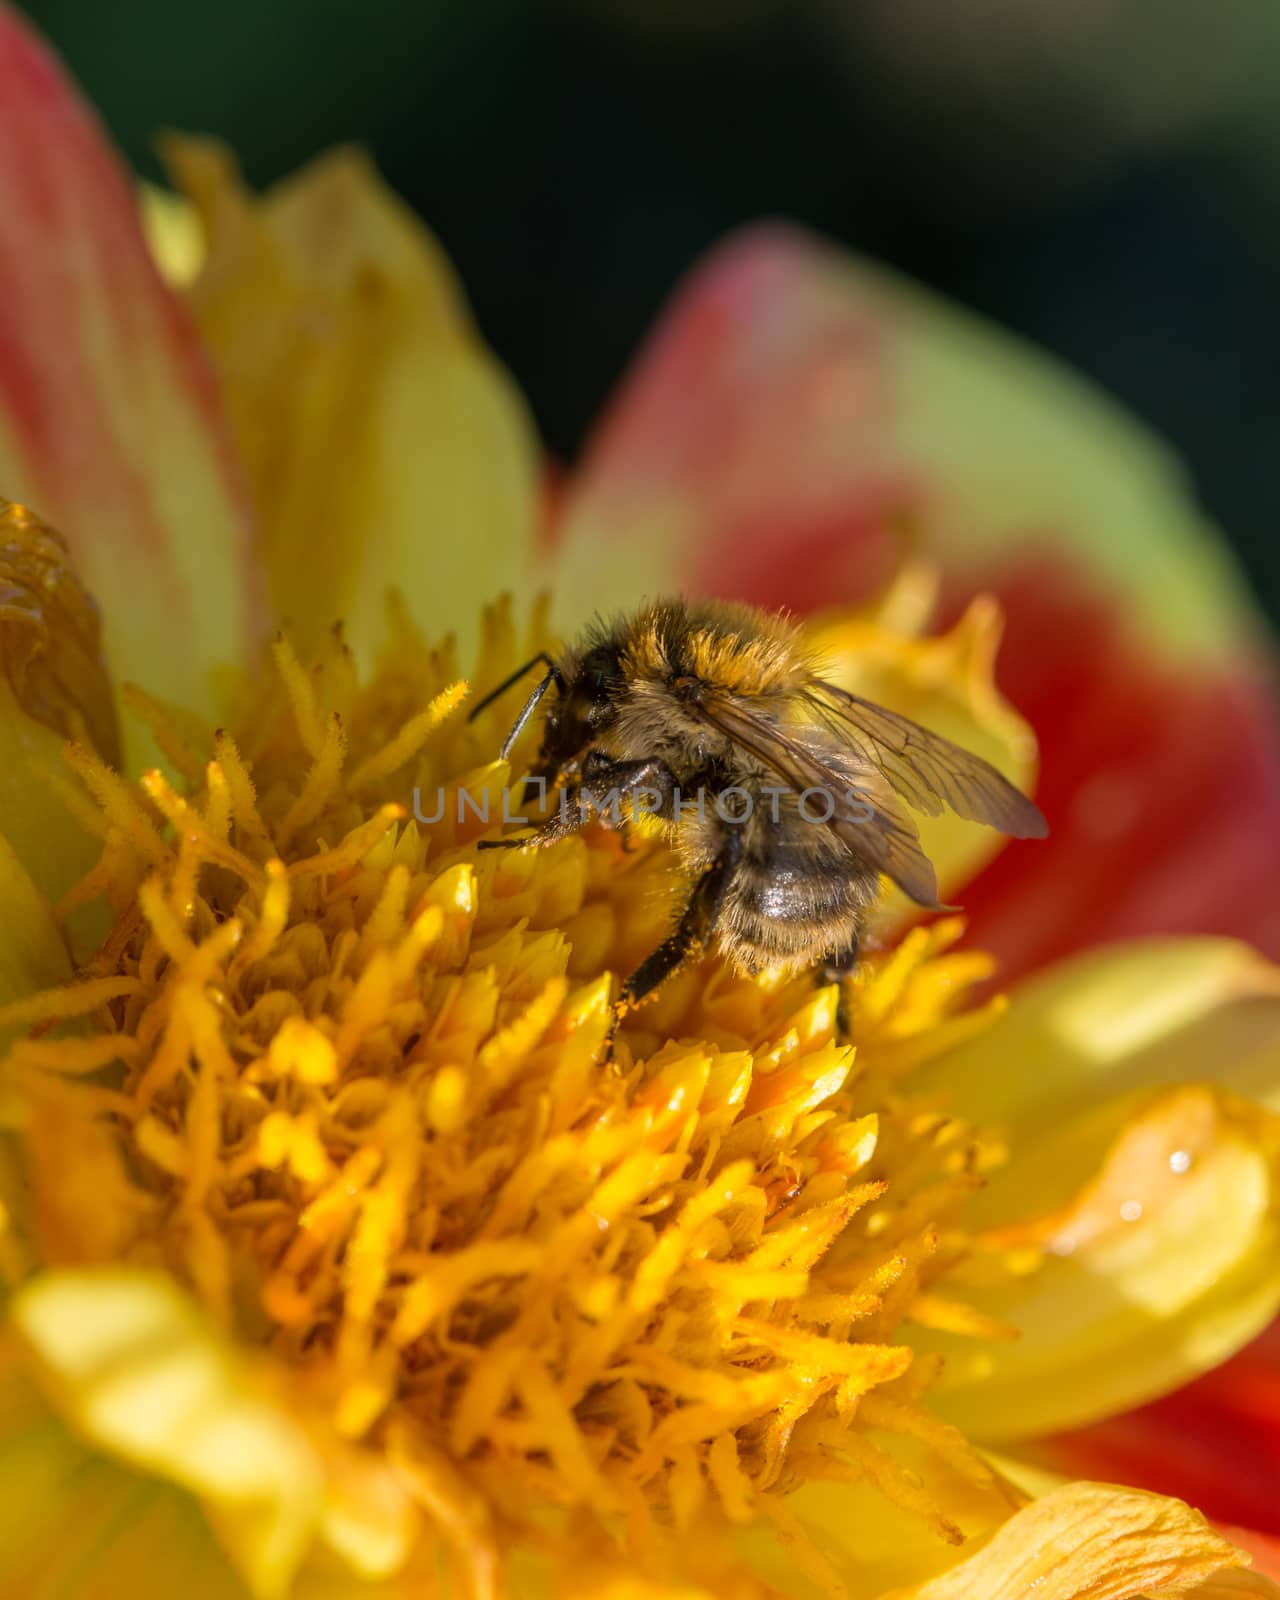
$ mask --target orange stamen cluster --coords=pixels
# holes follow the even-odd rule
[[[788,1519],[783,1493],[807,1476],[864,1477],[951,1539],[957,1532],[900,1459],[899,1441],[941,1452],[979,1478],[983,1467],[915,1403],[925,1378],[896,1332],[905,1317],[952,1329],[965,1321],[934,1280],[965,1248],[949,1219],[995,1153],[964,1127],[910,1100],[904,1074],[986,1018],[969,1000],[988,963],[947,949],[959,930],[943,922],[867,963],[853,998],[855,1050],[834,1039],[835,995],[804,980],[743,979],[713,958],[684,970],[606,1046],[615,981],[662,936],[676,887],[661,845],[623,852],[616,836],[596,829],[545,851],[477,852],[475,838],[494,827],[451,803],[458,788],[496,798],[509,771],[493,761],[501,710],[467,727],[450,649],[428,650],[401,618],[384,661],[363,685],[339,637],[310,671],[283,641],[234,728],[208,731],[135,694],[174,779],[154,769],[135,787],[81,748],[72,763],[93,799],[102,861],[60,909],[64,917],[105,898],[112,924],[73,986],[10,1008],[0,1021],[30,1029],[12,1048],[6,1072],[24,1107],[31,1214],[19,1226],[33,1262],[159,1264],[180,1278],[232,1340],[269,1351],[293,1397],[337,1436],[385,1455],[420,1493],[425,1526],[473,1593],[496,1593],[506,1552],[522,1542],[567,1563],[584,1522],[651,1562],[665,1530]],[[500,607],[487,618],[482,690],[520,660],[509,615]],[[446,796],[438,824],[413,819],[413,788]]]

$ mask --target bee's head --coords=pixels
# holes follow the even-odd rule
[[[564,664],[562,694],[550,696],[544,723],[540,768],[547,776],[551,776],[593,744],[610,726],[616,715],[616,694],[622,680],[618,650],[609,644],[599,644]]]

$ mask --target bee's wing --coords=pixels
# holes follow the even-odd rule
[[[849,774],[829,768],[817,754],[736,696],[723,693],[700,702],[698,709],[709,725],[754,756],[797,793],[815,789],[832,796],[836,808],[825,824],[854,854],[891,879],[916,903],[930,910],[953,909],[939,903],[935,870],[922,848],[912,818],[885,793],[875,794],[850,782]]]
[[[915,826],[908,814],[887,796],[873,797],[865,791],[860,791],[856,814],[842,818],[838,812],[829,825],[852,850],[893,881],[919,906],[936,911],[957,909],[939,901],[935,868],[923,851]]]
[[[1048,832],[1047,822],[1037,806],[984,759],[902,716],[815,677],[803,692],[811,708],[840,736],[853,743],[882,772],[897,793],[913,807],[929,815],[938,815],[945,804],[964,819],[990,825],[1015,838],[1043,838]]]

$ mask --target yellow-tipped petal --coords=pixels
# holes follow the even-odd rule
[[[443,253],[412,215],[385,189],[365,157],[348,149],[322,158],[257,201],[242,187],[228,155],[209,141],[172,140],[167,153],[175,176],[198,208],[207,236],[207,259],[189,297],[212,356],[260,511],[272,599],[306,654],[339,616],[358,655],[368,662],[384,629],[387,590],[402,589],[419,621],[468,633],[481,601],[497,583],[518,588],[530,577],[539,471],[532,429],[513,386],[477,338]]]
[[[1030,729],[997,690],[993,673],[1003,624],[999,608],[991,598],[978,598],[950,631],[940,636],[911,637],[925,617],[914,605],[921,596],[923,574],[910,569],[873,610],[813,625],[810,635],[824,674],[836,683],[923,724],[987,760],[1026,793],[1032,788],[1036,769],[1036,741]],[[924,851],[936,868],[941,898],[961,889],[1005,843],[996,831],[966,822],[948,811],[937,817],[915,817]],[[877,915],[886,924],[917,913],[900,891],[894,890]]]
[[[61,1411],[89,1441],[119,1458],[191,1490],[206,1503],[222,1541],[259,1596],[284,1594],[319,1525],[322,1507],[321,1478],[303,1432],[257,1392],[251,1380],[169,1278],[123,1268],[103,1271],[54,1271],[42,1274],[16,1294],[11,1313]]]
[[[1228,1596],[1275,1600],[1280,1591],[1268,1578],[1245,1571],[1248,1558],[1214,1531],[1204,1518],[1181,1502],[1127,1488],[1093,1483],[1073,1483],[1029,1504],[1003,1525],[981,1549],[943,1574],[886,1596],[882,1600],[1028,1600],[1143,1600],[1148,1597],[1178,1596],[1186,1600],[1227,1600]]]

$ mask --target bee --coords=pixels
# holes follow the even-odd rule
[[[868,914],[880,897],[882,874],[922,907],[940,910],[936,877],[907,807],[935,816],[945,807],[1016,838],[1044,837],[1048,827],[1039,809],[985,760],[914,722],[823,679],[792,621],[738,603],[665,599],[595,627],[557,659],[541,652],[476,705],[472,719],[539,663],[546,669],[501,746],[503,759],[547,696],[539,758],[531,777],[560,788],[561,806],[530,834],[480,842],[483,848],[542,847],[562,839],[594,815],[614,827],[646,814],[667,838],[690,886],[684,908],[667,938],[623,981],[619,1015],[649,996],[694,954],[716,947],[740,972],[812,969],[824,982],[838,982],[854,970]]]

